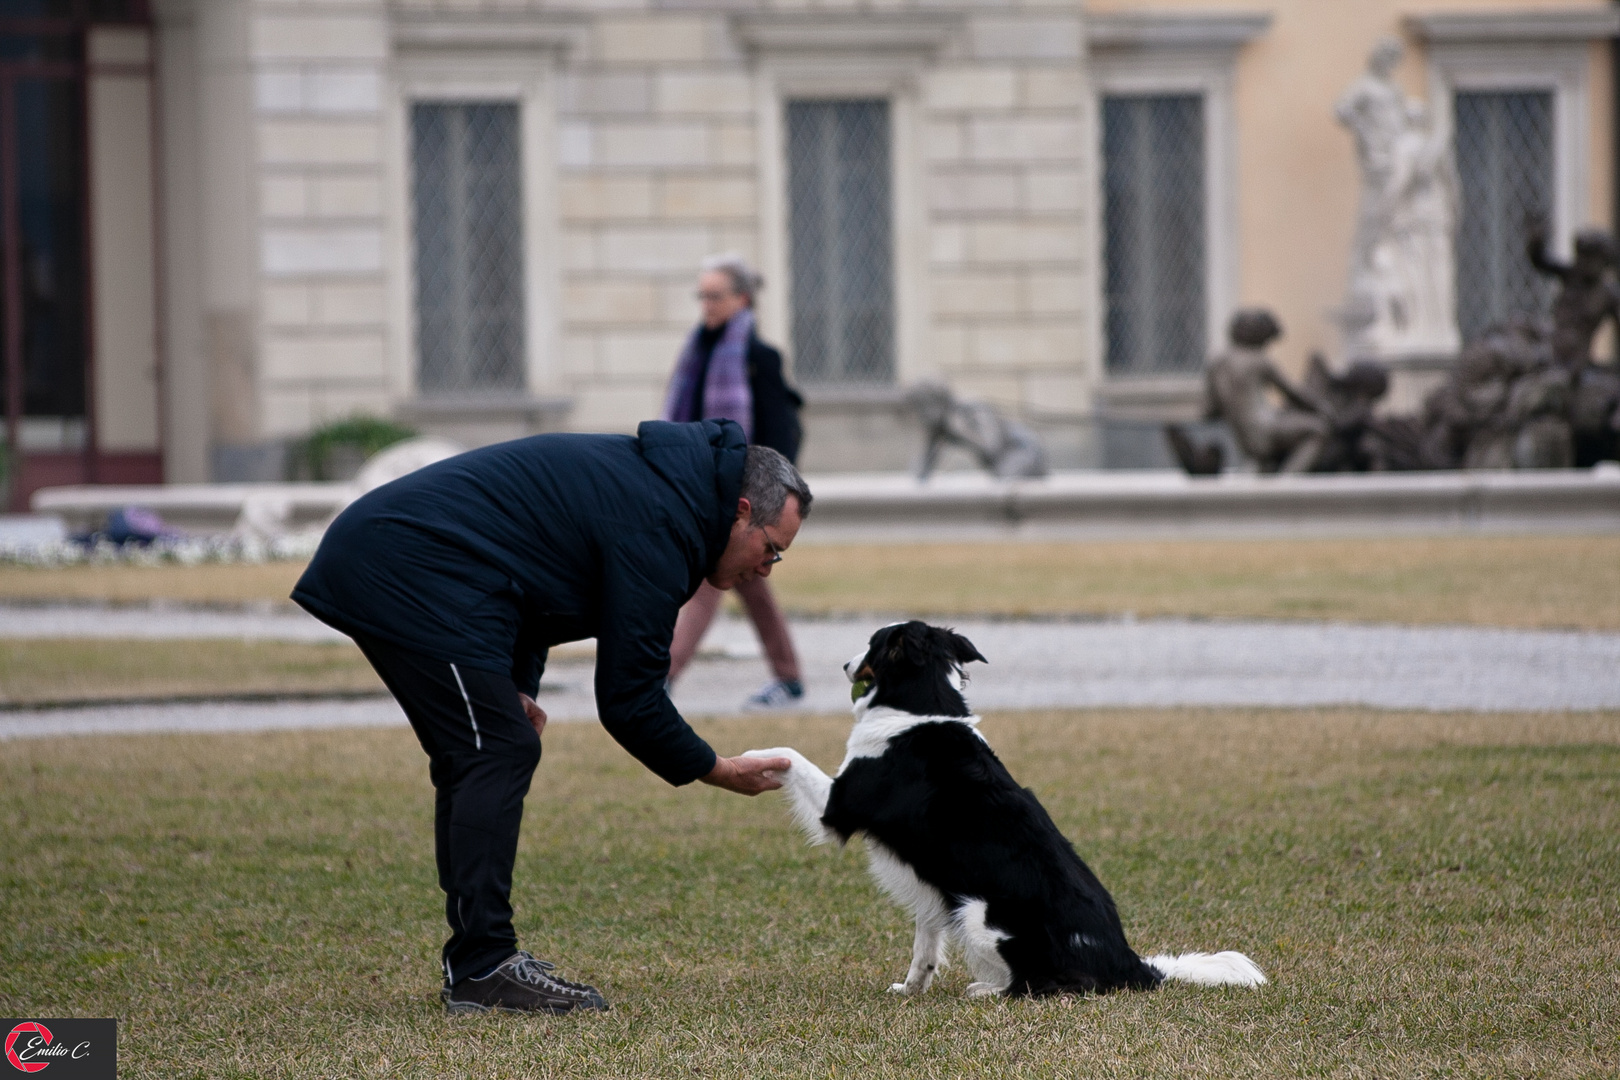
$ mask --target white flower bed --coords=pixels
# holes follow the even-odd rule
[[[314,553],[320,541],[320,532],[301,532],[268,539],[252,536],[188,536],[157,539],[147,544],[129,543],[118,545],[103,540],[87,545],[63,539],[43,541],[0,541],[0,565],[15,565],[45,568],[78,565],[134,565],[138,566],[258,563],[288,560],[307,561]]]

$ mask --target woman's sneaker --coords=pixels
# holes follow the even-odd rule
[[[444,996],[447,1013],[479,1013],[493,1011],[565,1013],[583,1009],[606,1011],[609,1007],[602,995],[593,987],[561,978],[553,974],[555,965],[535,958],[527,952],[520,950],[482,978],[468,978],[450,987]]]
[[[744,701],[744,708],[748,710],[771,710],[787,708],[796,704],[804,697],[803,685],[797,680],[776,679],[768,683]]]

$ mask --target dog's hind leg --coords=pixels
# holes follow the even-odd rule
[[[987,903],[978,899],[965,902],[953,914],[953,931],[962,948],[965,961],[975,980],[967,987],[966,995],[971,998],[1004,994],[1013,983],[1013,972],[997,946],[1010,935],[987,924]]]
[[[792,748],[776,748],[767,750],[749,750],[742,756],[758,758],[784,757],[791,760],[793,766],[786,772],[778,775],[788,796],[793,817],[812,844],[821,844],[836,839],[836,835],[822,824],[832,786],[833,780],[800,753]]]
[[[911,966],[904,982],[894,983],[889,988],[889,992],[912,996],[921,995],[928,990],[936,974],[944,965],[944,946],[946,926],[942,909],[938,912],[918,913]]]

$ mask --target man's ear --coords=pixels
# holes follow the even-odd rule
[[[746,526],[751,524],[751,511],[752,509],[750,500],[745,497],[739,497],[737,509],[736,522]]]

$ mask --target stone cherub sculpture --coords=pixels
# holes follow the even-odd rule
[[[1229,327],[1230,348],[1209,361],[1205,375],[1205,419],[1226,420],[1241,451],[1253,460],[1261,472],[1308,472],[1314,470],[1335,433],[1322,403],[1289,384],[1268,357],[1265,347],[1281,335],[1281,326],[1268,310],[1253,308],[1235,312]],[[1172,426],[1166,433],[1187,471],[1198,474],[1219,471],[1219,461],[1212,461],[1207,448],[1195,446],[1182,430]],[[1282,398],[1283,405],[1273,403],[1272,391]]]
[[[1573,373],[1590,363],[1593,339],[1604,322],[1620,316],[1620,289],[1610,274],[1617,262],[1616,242],[1606,231],[1594,228],[1582,229],[1574,236],[1574,261],[1564,263],[1547,255],[1548,228],[1544,220],[1533,219],[1526,224],[1526,250],[1532,266],[1540,273],[1555,280],[1558,286],[1552,307],[1552,345],[1554,361]]]
[[[1321,353],[1313,353],[1308,362],[1302,395],[1312,402],[1329,427],[1330,435],[1314,465],[1314,472],[1366,471],[1374,467],[1367,441],[1369,432],[1379,423],[1374,410],[1389,388],[1389,375],[1381,364],[1365,360],[1353,361],[1343,373],[1332,373]]]
[[[1620,373],[1613,364],[1600,366],[1592,361],[1593,338],[1606,320],[1620,321],[1620,287],[1612,273],[1620,262],[1620,250],[1611,234],[1596,228],[1581,229],[1574,238],[1574,260],[1564,264],[1546,253],[1547,231],[1545,221],[1533,220],[1527,224],[1527,252],[1533,267],[1559,284],[1552,306],[1551,359],[1567,378],[1567,411],[1571,434],[1571,461],[1580,467],[1620,456]]]
[[[1048,472],[1044,452],[1038,439],[1025,425],[1001,416],[988,403],[958,400],[944,384],[925,381],[913,387],[907,394],[907,403],[923,425],[926,441],[924,451],[916,471],[919,480],[927,478],[937,465],[939,456],[946,446],[955,445],[967,449],[987,471],[1000,478],[1041,477]]]

